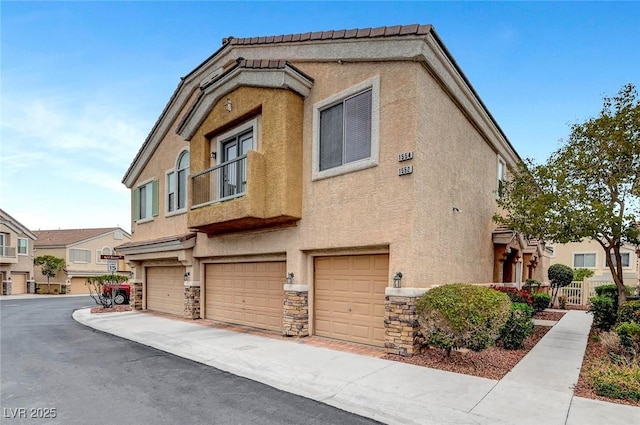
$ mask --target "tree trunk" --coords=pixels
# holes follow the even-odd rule
[[[626,295],[623,278],[623,272],[622,261],[620,251],[620,244],[615,243],[612,248],[615,260],[615,268],[611,261],[611,251],[608,251],[607,263],[611,272],[618,291],[618,310],[626,300]]]

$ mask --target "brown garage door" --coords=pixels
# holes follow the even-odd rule
[[[283,288],[286,271],[286,262],[253,262],[244,263],[206,264],[206,317],[210,319],[278,331],[282,330],[283,302],[284,292]]]
[[[75,295],[82,294],[89,294],[90,292],[89,288],[86,284],[86,277],[72,277],[70,280],[70,293]]]
[[[384,311],[385,289],[388,285],[388,255],[361,255],[352,256],[319,257],[315,259],[314,279],[315,291],[315,335],[377,346],[384,346]]]
[[[147,309],[182,316],[184,313],[184,275],[185,271],[184,267],[174,266],[176,267],[150,267],[146,269],[146,293]]]
[[[27,281],[26,274],[11,274],[12,286],[12,291],[11,293],[15,295],[19,294],[23,294],[27,292],[27,288],[26,281]]]

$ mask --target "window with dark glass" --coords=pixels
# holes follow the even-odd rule
[[[320,111],[319,160],[319,170],[322,171],[371,157],[372,117],[372,90],[370,89],[353,96],[347,97],[338,103],[325,108]]]

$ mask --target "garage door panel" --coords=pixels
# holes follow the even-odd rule
[[[23,294],[27,292],[27,279],[26,274],[18,273],[12,273],[11,278],[12,282],[11,287],[11,294]]]
[[[82,277],[72,277],[70,280],[70,293],[75,295],[82,294],[90,294],[90,290],[86,283],[86,278]]]
[[[185,271],[184,267],[174,266],[168,266],[166,267],[148,267],[146,270],[146,291],[147,309],[175,315],[183,315],[184,311],[184,281],[183,276]]]
[[[324,336],[372,345],[383,346],[385,337],[384,322],[384,296],[388,278],[388,255],[365,255],[361,256],[317,257],[314,263],[315,269],[314,283],[315,334]]]
[[[256,262],[247,263],[207,264],[205,273],[206,287],[205,291],[206,303],[206,317],[215,320],[281,331],[282,324],[284,291],[283,287],[286,267],[284,262]],[[220,298],[220,294],[227,295]]]

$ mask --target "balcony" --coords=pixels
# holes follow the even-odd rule
[[[194,174],[191,179],[191,206],[187,220],[190,229],[212,235],[243,231],[292,224],[301,218],[300,162],[287,163],[280,154],[275,158],[266,156],[258,151],[250,151],[244,155]]]
[[[196,208],[241,197],[246,194],[247,155],[244,155],[210,168],[192,176],[192,208]]]
[[[4,246],[0,246],[0,264],[8,264],[17,263],[18,261],[16,253],[16,247]]]

